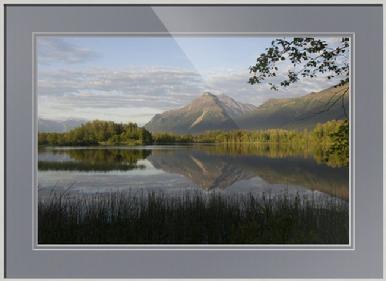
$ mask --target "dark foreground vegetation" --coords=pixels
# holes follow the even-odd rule
[[[267,195],[257,198],[251,195],[224,195],[220,193],[188,192],[172,196],[161,193],[149,193],[133,194],[129,192],[117,193],[81,194],[76,195],[52,194],[44,199],[39,198],[38,215],[38,238],[40,244],[348,244],[349,219],[347,202],[339,201],[335,199],[319,202],[315,199],[285,194],[273,196]]]

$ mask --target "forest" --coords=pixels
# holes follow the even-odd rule
[[[38,138],[39,145],[44,146],[77,146],[100,145],[157,145],[178,144],[211,143],[232,145],[249,144],[279,145],[294,151],[310,151],[319,156],[321,162],[326,162],[333,165],[343,166],[347,166],[349,161],[349,124],[348,120],[334,120],[321,124],[317,124],[312,130],[278,129],[271,129],[252,131],[244,130],[222,131],[209,131],[201,134],[193,135],[182,135],[167,133],[157,133],[153,134],[133,123],[126,124],[95,120],[84,124],[79,127],[64,133],[39,133]]]
[[[117,123],[110,121],[105,121],[95,120],[81,125],[81,126],[64,133],[38,133],[38,144],[41,145],[68,146],[78,146],[101,145],[136,145],[151,144],[153,143],[152,136],[146,129],[139,127],[134,123],[129,123],[125,124],[121,123]]]

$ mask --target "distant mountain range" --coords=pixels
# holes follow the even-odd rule
[[[163,132],[167,132],[181,134],[195,134],[213,130],[224,130],[247,129],[252,130],[274,128],[297,129],[312,128],[318,123],[322,123],[332,120],[344,119],[348,116],[349,106],[348,85],[337,87],[332,87],[319,92],[313,92],[304,96],[295,98],[284,98],[271,99],[257,107],[251,104],[241,103],[226,95],[214,95],[208,92],[205,92],[189,104],[181,108],[167,111],[160,114],[156,114],[144,127],[152,133]],[[84,119],[70,119],[61,121],[57,121],[39,118],[38,127],[39,132],[66,132],[88,121]],[[341,97],[344,93],[343,102]]]
[[[279,128],[287,128],[297,129],[312,128],[318,123],[322,123],[331,120],[337,120],[345,118],[348,114],[349,105],[348,90],[348,85],[338,87],[332,87],[319,92],[314,92],[304,96],[295,98],[277,99],[271,99],[257,107],[253,105],[240,103],[230,97],[223,95],[216,96],[208,92],[203,93],[202,95],[183,108],[167,111],[161,114],[157,114],[144,127],[151,132],[171,132],[181,134],[194,134],[212,130],[256,129]]]
[[[38,131],[41,132],[65,132],[77,127],[88,121],[84,119],[71,119],[60,121],[39,118],[38,123]]]

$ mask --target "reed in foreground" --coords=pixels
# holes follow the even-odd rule
[[[38,236],[39,244],[348,244],[349,220],[347,202],[338,202],[334,199],[319,201],[309,198],[285,194],[274,196],[264,195],[258,198],[252,195],[224,195],[220,193],[186,192],[177,196],[169,196],[163,193],[147,193],[135,194],[131,192],[82,194],[68,196],[57,194],[53,194],[47,198],[40,198],[38,206]]]

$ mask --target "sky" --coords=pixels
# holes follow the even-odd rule
[[[120,122],[135,122],[142,126],[148,122],[155,114],[184,106],[206,91],[216,94],[225,94],[240,102],[259,105],[271,98],[281,98],[302,96],[308,93],[322,90],[337,83],[339,79],[330,81],[323,77],[308,79],[301,79],[298,83],[277,92],[270,90],[268,84],[251,85],[247,83],[249,76],[249,67],[255,63],[257,57],[268,47],[274,38],[270,37],[242,36],[227,37],[157,36],[122,36],[118,37],[108,36],[103,37],[83,36],[74,37],[58,36],[37,36],[37,78],[38,112],[39,118],[54,120],[81,119],[92,120],[96,119]],[[290,66],[285,62],[279,69],[278,79],[285,76]],[[341,39],[329,37],[324,39],[332,46]]]

